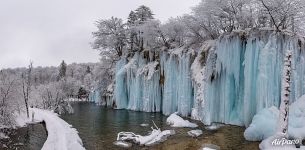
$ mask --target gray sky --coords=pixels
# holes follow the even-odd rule
[[[34,66],[58,66],[63,59],[68,63],[77,62],[95,62],[99,61],[98,51],[91,49],[89,44],[92,40],[91,32],[96,30],[94,22],[99,19],[105,19],[114,16],[126,19],[130,11],[135,9],[139,6],[143,4],[150,7],[156,15],[154,16],[164,22],[170,17],[174,17],[191,12],[191,7],[195,6],[201,0],[47,0],[0,0],[0,68],[17,67],[24,67],[28,65],[30,60],[34,61]]]

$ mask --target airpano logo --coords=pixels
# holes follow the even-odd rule
[[[298,139],[294,139],[290,140],[292,139],[280,138],[282,139],[274,139],[271,144],[274,146],[278,146],[291,145],[297,145],[301,144],[301,141],[303,140]]]

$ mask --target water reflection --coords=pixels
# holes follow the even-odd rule
[[[42,147],[47,138],[47,132],[43,124],[32,124],[25,127],[20,128],[16,129],[13,129],[9,131],[9,139],[0,139],[0,149],[7,150],[17,149],[26,150],[40,150]]]

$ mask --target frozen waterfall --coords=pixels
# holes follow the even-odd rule
[[[304,48],[298,39],[292,36],[286,34],[272,33],[267,36],[255,35],[249,35],[248,39],[244,36],[236,35],[230,35],[222,37],[218,40],[215,51],[214,52],[217,57],[216,61],[211,60],[207,60],[209,64],[206,66],[215,66],[210,70],[205,70],[210,74],[207,74],[210,80],[206,83],[205,98],[206,101],[203,107],[204,115],[202,119],[204,123],[209,124],[213,122],[219,122],[231,124],[248,126],[256,113],[264,108],[268,108],[272,106],[279,107],[281,91],[281,78],[283,66],[283,57],[286,50],[293,50],[293,62],[292,83],[292,90],[290,98],[292,102],[305,93],[304,87],[305,87],[304,81],[305,77],[304,67]]]
[[[281,80],[283,65],[283,54],[288,50],[293,51],[292,65],[291,102],[305,94],[305,63],[304,42],[300,39],[294,36],[284,33],[274,33],[270,31],[247,32],[237,32],[221,36],[218,40],[206,42],[201,48],[196,51],[184,47],[156,52],[137,52],[130,58],[123,57],[116,63],[115,83],[112,107],[119,109],[127,109],[139,111],[154,112],[161,112],[166,115],[176,112],[183,116],[188,116],[192,114],[193,118],[201,120],[204,124],[210,124],[216,122],[246,126],[250,124],[254,115],[259,111],[272,106],[279,107],[280,102]]]

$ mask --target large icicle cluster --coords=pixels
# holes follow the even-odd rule
[[[192,53],[183,54],[181,49],[177,49],[170,54],[162,53],[161,57],[161,61],[162,75],[164,77],[163,88],[162,94],[163,94],[162,100],[163,104],[162,110],[164,115],[168,115],[176,111],[183,116],[187,116],[191,113],[191,109],[193,106],[193,90],[191,76],[190,68],[192,61]]]
[[[144,52],[135,54],[127,63],[127,58],[123,58],[117,63],[116,70],[116,84],[114,93],[115,93],[114,99],[117,109],[122,109],[122,108],[139,111],[154,112],[158,112],[162,111],[164,114],[168,115],[176,111],[183,116],[190,115],[193,105],[193,91],[190,67],[191,66],[193,53],[187,52],[183,52],[183,48],[171,50],[170,52],[161,52],[158,54],[158,58],[153,58],[151,55]]]
[[[291,91],[290,99],[293,101],[305,93],[304,74],[305,76],[304,67],[305,63],[304,58],[305,58],[304,49],[301,42],[295,37],[280,33],[269,33],[264,35],[254,34],[247,35],[243,34],[230,35],[221,37],[218,41],[215,53],[217,57],[216,61],[209,59],[207,66],[211,66],[212,70],[206,70],[209,81],[206,88],[205,95],[204,116],[202,116],[203,122],[209,124],[213,122],[220,122],[232,124],[248,126],[256,113],[264,108],[268,108],[272,106],[279,107],[281,92],[281,83],[284,57],[286,50],[291,50],[293,54],[292,67],[293,67],[291,85]]]
[[[272,31],[251,31],[247,32],[235,32],[228,35],[224,35],[215,41],[208,41],[195,53],[192,49],[180,48],[160,51],[135,53],[132,58],[122,58],[117,62],[116,67],[114,94],[110,106],[120,109],[127,109],[150,112],[161,112],[166,115],[176,112],[183,116],[192,115],[193,118],[201,121],[206,124],[210,124],[216,122],[245,126],[249,126],[254,115],[260,110],[274,106],[278,108],[280,103],[281,84],[284,55],[287,50],[291,50],[293,55],[292,62],[291,87],[290,100],[293,102],[305,93],[305,63],[304,42],[295,36],[284,33],[276,33]]]

